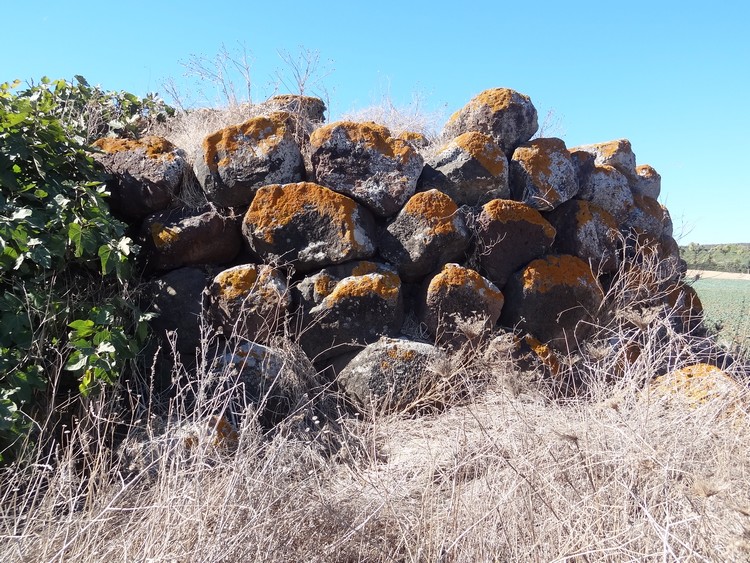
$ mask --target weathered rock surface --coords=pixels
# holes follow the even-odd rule
[[[294,289],[294,300],[299,312],[301,330],[299,341],[302,348],[312,360],[318,362],[359,349],[363,346],[376,340],[381,336],[396,334],[401,327],[404,311],[401,281],[395,270],[385,264],[367,261],[358,261],[327,268],[302,280]]]
[[[507,88],[495,88],[483,92],[475,97],[463,108],[454,114],[445,126],[443,136],[447,138],[454,138],[464,133],[475,131],[491,136],[507,156],[511,155],[517,146],[529,140],[538,129],[537,112],[528,96]]]
[[[474,343],[488,334],[499,318],[504,302],[503,293],[491,282],[473,270],[454,264],[448,264],[428,282],[420,310],[420,319],[439,343],[458,347],[467,342]]]
[[[620,225],[625,222],[633,208],[634,204],[633,195],[627,177],[610,165],[595,165],[586,176],[582,178],[580,188],[577,197],[590,202],[610,213]]]
[[[93,146],[104,152],[94,154],[94,159],[101,163],[107,172],[112,175],[112,181],[107,183],[111,193],[110,200],[113,211],[128,219],[137,220],[157,211],[164,210],[172,204],[175,195],[179,193],[184,175],[190,172],[185,153],[162,137],[149,136],[138,140],[103,138],[94,142]]]
[[[634,204],[622,225],[624,229],[630,229],[638,234],[647,235],[656,239],[660,238],[664,234],[665,220],[665,213],[662,207],[656,200],[646,196],[639,195],[635,195],[633,199]]]
[[[403,279],[407,281],[416,281],[444,264],[460,257],[469,245],[469,233],[456,205],[449,196],[435,189],[415,194],[407,203],[394,220],[381,230],[379,238],[379,250],[381,256],[395,266]]]
[[[563,141],[556,138],[540,138],[523,144],[516,148],[510,161],[510,186],[514,198],[540,210],[550,210],[574,197],[579,192],[579,184],[574,163]]]
[[[257,342],[265,341],[276,332],[283,323],[288,309],[291,305],[291,296],[288,291],[285,277],[271,266],[265,265],[245,264],[230,268],[219,273],[213,280],[209,287],[208,313],[215,326],[221,327],[225,336],[237,336]]]
[[[665,375],[656,378],[643,390],[642,401],[657,402],[667,407],[681,407],[704,408],[710,403],[721,410],[721,416],[738,416],[745,419],[748,406],[748,397],[746,387],[740,384],[726,372],[715,366],[703,363],[698,363],[675,370]]]
[[[422,170],[423,159],[409,142],[392,137],[388,129],[374,123],[336,122],[322,127],[314,131],[311,136],[313,174],[316,182],[333,190],[351,197],[366,206],[381,218],[395,215],[416,190],[416,184]]]
[[[537,210],[523,203],[510,200],[497,199],[485,204],[477,218],[475,226],[476,236],[475,257],[481,271],[485,275],[500,288],[504,286],[510,275],[532,260],[545,254],[555,239],[555,229]]]
[[[316,268],[372,256],[375,252],[375,224],[370,212],[350,198],[314,183],[303,182],[293,184],[263,186],[257,193],[243,220],[242,232],[250,247],[266,261],[292,264],[298,272],[308,272]]]
[[[285,112],[274,112],[267,116],[254,117],[241,124],[228,127],[208,135],[203,141],[201,158],[197,159],[194,166],[196,176],[209,200],[222,207],[247,205],[251,202],[258,188],[264,185],[298,182],[304,178],[304,163],[300,148],[293,137],[292,116]]]
[[[632,190],[634,194],[645,196],[654,199],[658,199],[661,189],[661,177],[655,169],[648,164],[636,166],[637,181],[632,184]]]
[[[284,94],[272,96],[264,104],[272,111],[280,111],[289,113],[303,118],[313,123],[321,123],[325,121],[325,112],[327,108],[322,100],[316,97],[300,95]]]
[[[554,348],[565,352],[577,349],[577,343],[591,330],[588,322],[593,320],[603,299],[603,292],[589,265],[578,257],[567,255],[551,255],[533,261],[522,270],[513,275],[505,287],[506,302],[500,321],[501,325],[511,328],[518,327]]]
[[[603,209],[584,200],[573,199],[563,204],[544,216],[554,227],[557,233],[553,247],[554,253],[574,255],[591,264],[595,272],[612,273],[618,268],[620,262],[618,248],[619,233],[617,223],[613,216]]]
[[[496,198],[507,198],[511,195],[508,183],[508,166],[507,159],[497,143],[487,134],[471,131],[460,135],[448,143],[435,155],[427,160],[419,180],[419,188],[423,190],[436,189],[450,196],[457,205],[479,205]]]
[[[583,145],[571,148],[571,152],[578,151],[584,151],[594,156],[596,165],[601,166],[611,166],[616,169],[627,178],[634,181],[637,179],[636,168],[636,157],[632,150],[631,143],[626,139],[620,139],[599,143]]]
[[[194,211],[186,208],[180,208],[161,212],[151,215],[144,220],[141,230],[140,238],[147,254],[148,267],[158,270],[168,270],[190,265],[205,264],[223,264],[229,262],[237,256],[242,245],[239,222],[236,218],[224,215],[211,208]]]
[[[366,347],[342,370],[337,379],[338,384],[348,398],[361,410],[366,413],[373,412],[377,413],[410,410],[420,406],[420,401],[426,400],[431,388],[435,386],[436,374],[429,369],[429,365],[443,354],[438,348],[430,344],[399,338],[383,337]]]

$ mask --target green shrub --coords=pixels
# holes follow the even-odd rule
[[[106,202],[105,175],[92,159],[84,143],[109,132],[136,135],[146,120],[162,114],[153,97],[145,102],[128,93],[105,93],[77,76],[77,83],[43,79],[41,83],[19,91],[17,82],[0,86],[0,461],[11,459],[36,418],[41,419],[52,387],[77,388],[86,396],[100,384],[114,382],[137,351],[139,340],[145,336],[143,319],[127,299],[131,263],[138,249],[125,234],[126,225],[110,215]]]

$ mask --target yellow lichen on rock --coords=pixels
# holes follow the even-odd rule
[[[709,364],[699,363],[679,369],[655,379],[645,390],[646,396],[673,403],[677,401],[695,408],[705,405],[710,401],[725,401],[727,408],[724,412],[729,412],[741,404],[748,405],[748,390],[742,386],[729,375],[718,367]]]
[[[493,140],[490,136],[474,131],[470,131],[455,138],[453,142],[479,162],[484,168],[494,176],[500,176],[507,168],[507,161],[505,155],[500,148]]]
[[[113,154],[126,151],[135,151],[142,150],[147,157],[153,159],[163,158],[172,161],[175,157],[174,152],[176,147],[165,138],[156,136],[148,136],[137,140],[114,138],[100,138],[91,145],[109,154]]]
[[[430,235],[446,235],[457,231],[454,220],[459,208],[448,195],[434,189],[418,193],[411,197],[403,209],[404,213],[422,218],[429,225]]]
[[[361,123],[348,121],[342,121],[326,125],[315,130],[311,135],[310,140],[311,146],[315,149],[322,147],[331,137],[334,131],[343,131],[347,138],[353,143],[360,144],[390,158],[399,160],[403,163],[416,156],[416,151],[406,140],[391,137],[390,131],[385,127],[372,122]]]
[[[539,211],[521,202],[504,199],[494,199],[483,206],[483,213],[487,215],[490,219],[502,222],[524,222],[539,225],[543,230],[546,237],[553,239],[556,235],[556,229],[543,217]]]
[[[390,302],[396,301],[399,296],[401,285],[400,277],[395,273],[384,271],[385,272],[374,273],[358,276],[351,276],[344,279],[336,285],[332,293],[325,298],[325,301],[332,302],[355,297],[359,298],[373,295]]]
[[[361,276],[377,272],[379,266],[375,263],[370,261],[360,261],[352,270],[351,276]]]
[[[554,255],[532,261],[523,271],[523,286],[525,291],[531,291],[539,293],[545,293],[556,287],[563,286],[574,286],[580,284],[597,288],[599,292],[603,293],[589,265],[579,258],[571,255]]]
[[[537,339],[529,335],[525,335],[524,340],[534,353],[554,377],[561,373],[562,365],[557,355],[548,344],[543,343]]]
[[[163,249],[175,243],[179,238],[181,230],[177,227],[168,227],[159,222],[153,222],[150,227],[150,232],[153,242],[157,249]]]
[[[216,282],[218,285],[221,296],[228,299],[234,299],[248,294],[258,281],[258,273],[256,267],[235,267],[220,273],[216,278]]]
[[[458,287],[469,288],[476,292],[484,295],[490,301],[504,303],[504,298],[503,293],[479,274],[479,273],[472,269],[462,267],[457,264],[446,264],[442,270],[430,281],[428,288],[428,293],[439,292],[441,288]]]
[[[267,150],[279,142],[286,135],[288,122],[292,118],[288,112],[274,112],[267,116],[254,117],[240,124],[224,128],[209,135],[203,141],[203,149],[205,162],[209,169],[215,172],[219,166],[226,166],[230,161],[230,155],[236,151],[241,146],[249,143],[257,146],[263,150]],[[224,158],[218,159],[219,152],[224,154]]]

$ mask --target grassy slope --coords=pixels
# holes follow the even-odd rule
[[[707,245],[693,244],[679,247],[681,256],[687,263],[689,269],[750,273],[750,243],[742,243],[740,244],[723,244]]]

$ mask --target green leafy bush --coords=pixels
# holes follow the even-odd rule
[[[127,93],[104,93],[78,77],[76,83],[43,79],[41,83],[19,91],[17,83],[0,85],[0,461],[11,458],[20,439],[42,415],[53,385],[79,389],[86,396],[99,384],[114,382],[138,349],[140,337],[144,337],[145,324],[128,299],[130,268],[138,249],[125,234],[126,225],[110,215],[106,202],[105,175],[87,152],[86,141],[111,132],[136,134],[144,121],[159,114],[159,104],[152,98],[145,102]]]

